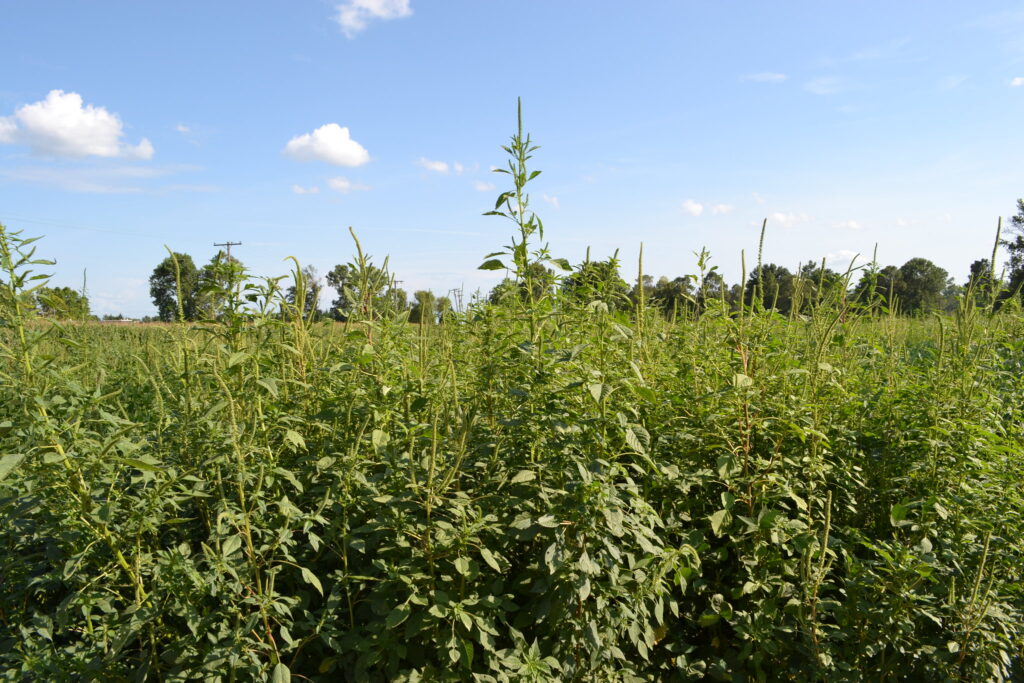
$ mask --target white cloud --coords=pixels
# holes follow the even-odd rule
[[[1024,77],[1014,77],[1010,82],[1010,87],[1017,87],[1024,86]]]
[[[179,123],[175,127],[176,131],[183,134],[187,134],[191,133],[191,128],[185,124]]]
[[[834,224],[833,227],[837,229],[859,230],[863,227],[857,221],[853,220],[847,220]]]
[[[337,6],[337,13],[335,19],[341,27],[343,33],[350,39],[363,30],[367,28],[368,22],[374,20],[391,20],[411,16],[410,0],[349,0]]]
[[[464,170],[464,165],[457,161],[453,163],[453,170],[457,175],[461,175]]]
[[[341,176],[328,179],[327,183],[330,188],[338,192],[345,194],[354,191],[365,191],[371,189],[370,187],[359,183],[354,183],[347,178]]]
[[[826,255],[826,263],[830,266],[842,266],[844,269],[850,265],[854,258],[858,256],[858,252],[846,249],[842,249],[835,252],[831,252]]]
[[[354,167],[367,163],[370,159],[368,152],[364,147],[350,137],[349,129],[332,122],[318,128],[313,132],[291,138],[282,153],[296,161],[321,161],[339,166]]]
[[[769,83],[778,83],[786,81],[788,78],[787,74],[772,72],[761,72],[759,73],[749,74],[742,77],[740,80]]]
[[[135,146],[123,143],[124,126],[120,118],[101,107],[84,105],[80,94],[51,90],[45,99],[19,108],[10,117],[0,117],[0,143],[27,145],[33,154],[57,157],[80,157],[93,156],[150,160],[155,152],[152,144],[145,137]]]
[[[449,165],[445,162],[432,160],[422,157],[415,163],[418,165],[430,171],[444,174],[448,173]]]
[[[711,211],[712,215],[722,215],[730,213],[734,210],[734,206],[726,204],[717,204],[712,206]]]
[[[297,185],[293,185],[292,188],[293,193],[301,195],[312,194],[319,194],[319,187],[313,186],[307,188]]]
[[[828,95],[840,92],[841,88],[840,82],[837,78],[831,77],[824,77],[811,80],[804,84],[804,89],[812,94],[821,95]]]
[[[701,204],[691,199],[688,199],[683,202],[682,207],[684,211],[694,216],[698,216],[702,214],[704,210],[704,206]]]
[[[472,181],[473,188],[478,191],[483,192],[487,192],[492,191],[496,189],[496,187],[493,183],[479,180]]]
[[[550,196],[546,194],[542,194],[542,199],[547,202],[553,205],[556,209],[560,209],[560,202],[558,196]]]
[[[791,227],[800,223],[806,222],[809,218],[805,213],[793,213],[773,212],[768,217],[768,224],[777,224],[783,227]]]

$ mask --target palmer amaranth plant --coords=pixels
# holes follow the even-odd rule
[[[500,295],[432,324],[414,324],[368,302],[342,327],[303,315],[304,274],[296,261],[291,303],[273,278],[259,281],[237,272],[217,281],[217,317],[196,325],[134,326],[64,325],[33,320],[27,299],[41,263],[20,233],[0,230],[0,678],[7,680],[476,680],[480,681],[799,680],[1020,680],[1024,639],[1024,494],[1024,318],[966,295],[956,316],[910,320],[886,312],[878,301],[809,279],[796,310],[784,318],[756,297],[732,307],[702,252],[698,295],[664,312],[642,292],[632,301],[589,261],[563,277],[570,264],[549,254],[526,194],[534,145],[520,126],[507,148],[511,189],[499,195],[494,212],[511,220],[517,234],[483,265],[512,271]],[[351,281],[388,275],[361,252]]]

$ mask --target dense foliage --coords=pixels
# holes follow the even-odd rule
[[[874,293],[848,298],[846,286],[806,295],[787,317],[765,308],[760,297],[733,311],[702,253],[692,298],[702,306],[666,318],[640,287],[634,312],[619,306],[623,287],[596,267],[565,297],[546,283],[569,265],[530,245],[542,231],[523,191],[531,145],[519,132],[508,147],[513,184],[494,209],[519,231],[505,250],[489,256],[512,271],[510,295],[412,325],[379,297],[387,274],[360,253],[347,274],[346,323],[313,322],[299,265],[290,297],[277,279],[211,278],[204,294],[220,314],[203,325],[108,327],[35,322],[20,302],[38,265],[18,233],[0,232],[4,275],[0,295],[0,677],[9,680],[291,680],[661,680],[1007,680],[1023,676],[1024,575],[1024,318],[966,295],[953,317],[911,320],[895,317]]]

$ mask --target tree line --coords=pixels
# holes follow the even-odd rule
[[[784,315],[801,313],[823,296],[840,295],[859,301],[873,300],[900,314],[913,315],[955,311],[959,297],[968,291],[980,302],[1019,299],[1024,288],[1024,199],[1017,199],[1016,214],[1010,218],[1010,236],[999,241],[1010,257],[1001,272],[994,272],[991,258],[978,258],[971,263],[967,280],[957,284],[947,271],[926,258],[916,257],[899,266],[870,264],[861,269],[856,283],[822,263],[801,264],[794,271],[773,262],[753,267],[743,283],[728,284],[715,267],[708,266],[708,252],[698,254],[699,275],[654,278],[646,273],[631,285],[621,275],[617,256],[598,261],[587,258],[562,277],[540,263],[531,264],[528,278],[501,280],[485,297],[494,304],[512,297],[529,298],[525,288],[531,286],[534,301],[543,293],[556,291],[574,301],[600,300],[619,310],[635,309],[643,296],[646,304],[670,316],[703,311],[711,301],[720,301],[733,310],[757,302]],[[315,319],[347,320],[353,313],[371,311],[378,316],[408,313],[409,322],[441,322],[453,309],[451,298],[420,289],[410,297],[383,265],[375,266],[361,253],[359,261],[334,266],[323,278],[312,265],[301,269],[302,305],[296,306],[296,285],[288,286],[285,297],[295,310]],[[218,317],[226,288],[245,278],[244,264],[221,251],[200,268],[189,254],[173,252],[155,267],[149,279],[151,299],[158,313],[148,321],[196,321]],[[68,287],[40,287],[26,304],[43,317],[65,320],[95,320],[84,285],[81,291]],[[336,294],[325,309],[321,305],[322,294],[329,288]],[[103,319],[124,319],[108,315]]]

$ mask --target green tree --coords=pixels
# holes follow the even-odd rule
[[[366,262],[362,270],[354,263],[336,265],[325,277],[327,284],[336,291],[338,296],[332,302],[330,313],[337,320],[346,320],[358,311],[364,314],[371,312],[374,317],[397,314],[408,309],[408,295],[403,289],[394,287],[392,277],[387,273],[386,265],[381,268]]]
[[[987,258],[978,259],[971,263],[967,280],[962,287],[963,291],[971,293],[977,305],[982,306],[992,303],[993,285],[991,269],[991,260]]]
[[[512,297],[522,302],[539,301],[545,296],[553,291],[556,280],[555,274],[551,269],[544,266],[543,262],[535,261],[524,266],[524,275],[517,280],[506,278],[492,289],[488,297],[491,303],[509,302]]]
[[[879,303],[887,307],[895,305],[899,294],[900,280],[900,270],[895,266],[889,265],[880,269],[875,266],[869,267],[862,275],[853,291],[854,300],[860,305],[865,306]]]
[[[773,308],[783,314],[788,314],[791,308],[794,282],[793,275],[785,267],[770,263],[762,265],[749,275],[744,294],[744,301],[748,306],[759,297],[765,309]]]
[[[896,289],[901,311],[908,314],[928,313],[940,309],[941,296],[949,278],[947,271],[925,258],[917,257],[909,260],[899,268],[899,274]]]
[[[803,264],[794,283],[793,304],[801,313],[808,312],[814,304],[838,292],[844,285],[844,276],[826,267],[821,263],[811,263]],[[795,299],[799,298],[799,302]]]
[[[80,292],[69,287],[43,287],[36,291],[35,296],[36,307],[41,316],[62,320],[87,320],[90,316],[90,307],[87,297]]]
[[[611,309],[627,307],[629,300],[630,287],[619,274],[619,261],[615,256],[603,261],[594,261],[588,260],[582,263],[569,275],[561,280],[561,292],[573,301],[585,304],[595,300],[604,301]]]
[[[1017,213],[1010,218],[1011,230],[1015,233],[1012,239],[1004,240],[1002,245],[1008,250],[1010,258],[1007,267],[1008,273],[1007,296],[1015,295],[1024,297],[1024,199],[1018,199],[1016,207]]]
[[[436,299],[435,306],[439,322],[444,322],[446,318],[450,316],[453,312],[453,306],[450,298],[446,296],[441,296]]]
[[[308,265],[302,269],[303,284],[305,292],[302,313],[303,317],[318,316],[320,296],[323,288],[323,282],[314,266]],[[286,302],[294,306],[296,302],[296,286],[294,282],[285,292]]]
[[[178,286],[179,278],[181,295],[180,308],[185,320],[195,320],[197,316],[196,297],[199,287],[199,272],[190,255],[176,252],[156,266],[150,278],[150,295],[157,310],[159,320],[166,322],[177,320],[179,315]]]
[[[696,304],[691,277],[677,277],[673,279],[663,276],[657,282],[649,294],[649,299],[652,305],[659,307],[667,317],[673,317],[685,311],[688,306]]]
[[[223,313],[226,303],[232,299],[231,293],[246,277],[245,267],[237,258],[228,255],[223,251],[219,251],[199,272],[194,298],[194,319],[204,318],[211,319],[217,318]]]
[[[416,323],[431,323],[435,321],[437,309],[437,299],[431,290],[419,290],[413,293],[414,302],[411,308],[409,318],[409,322]]]

